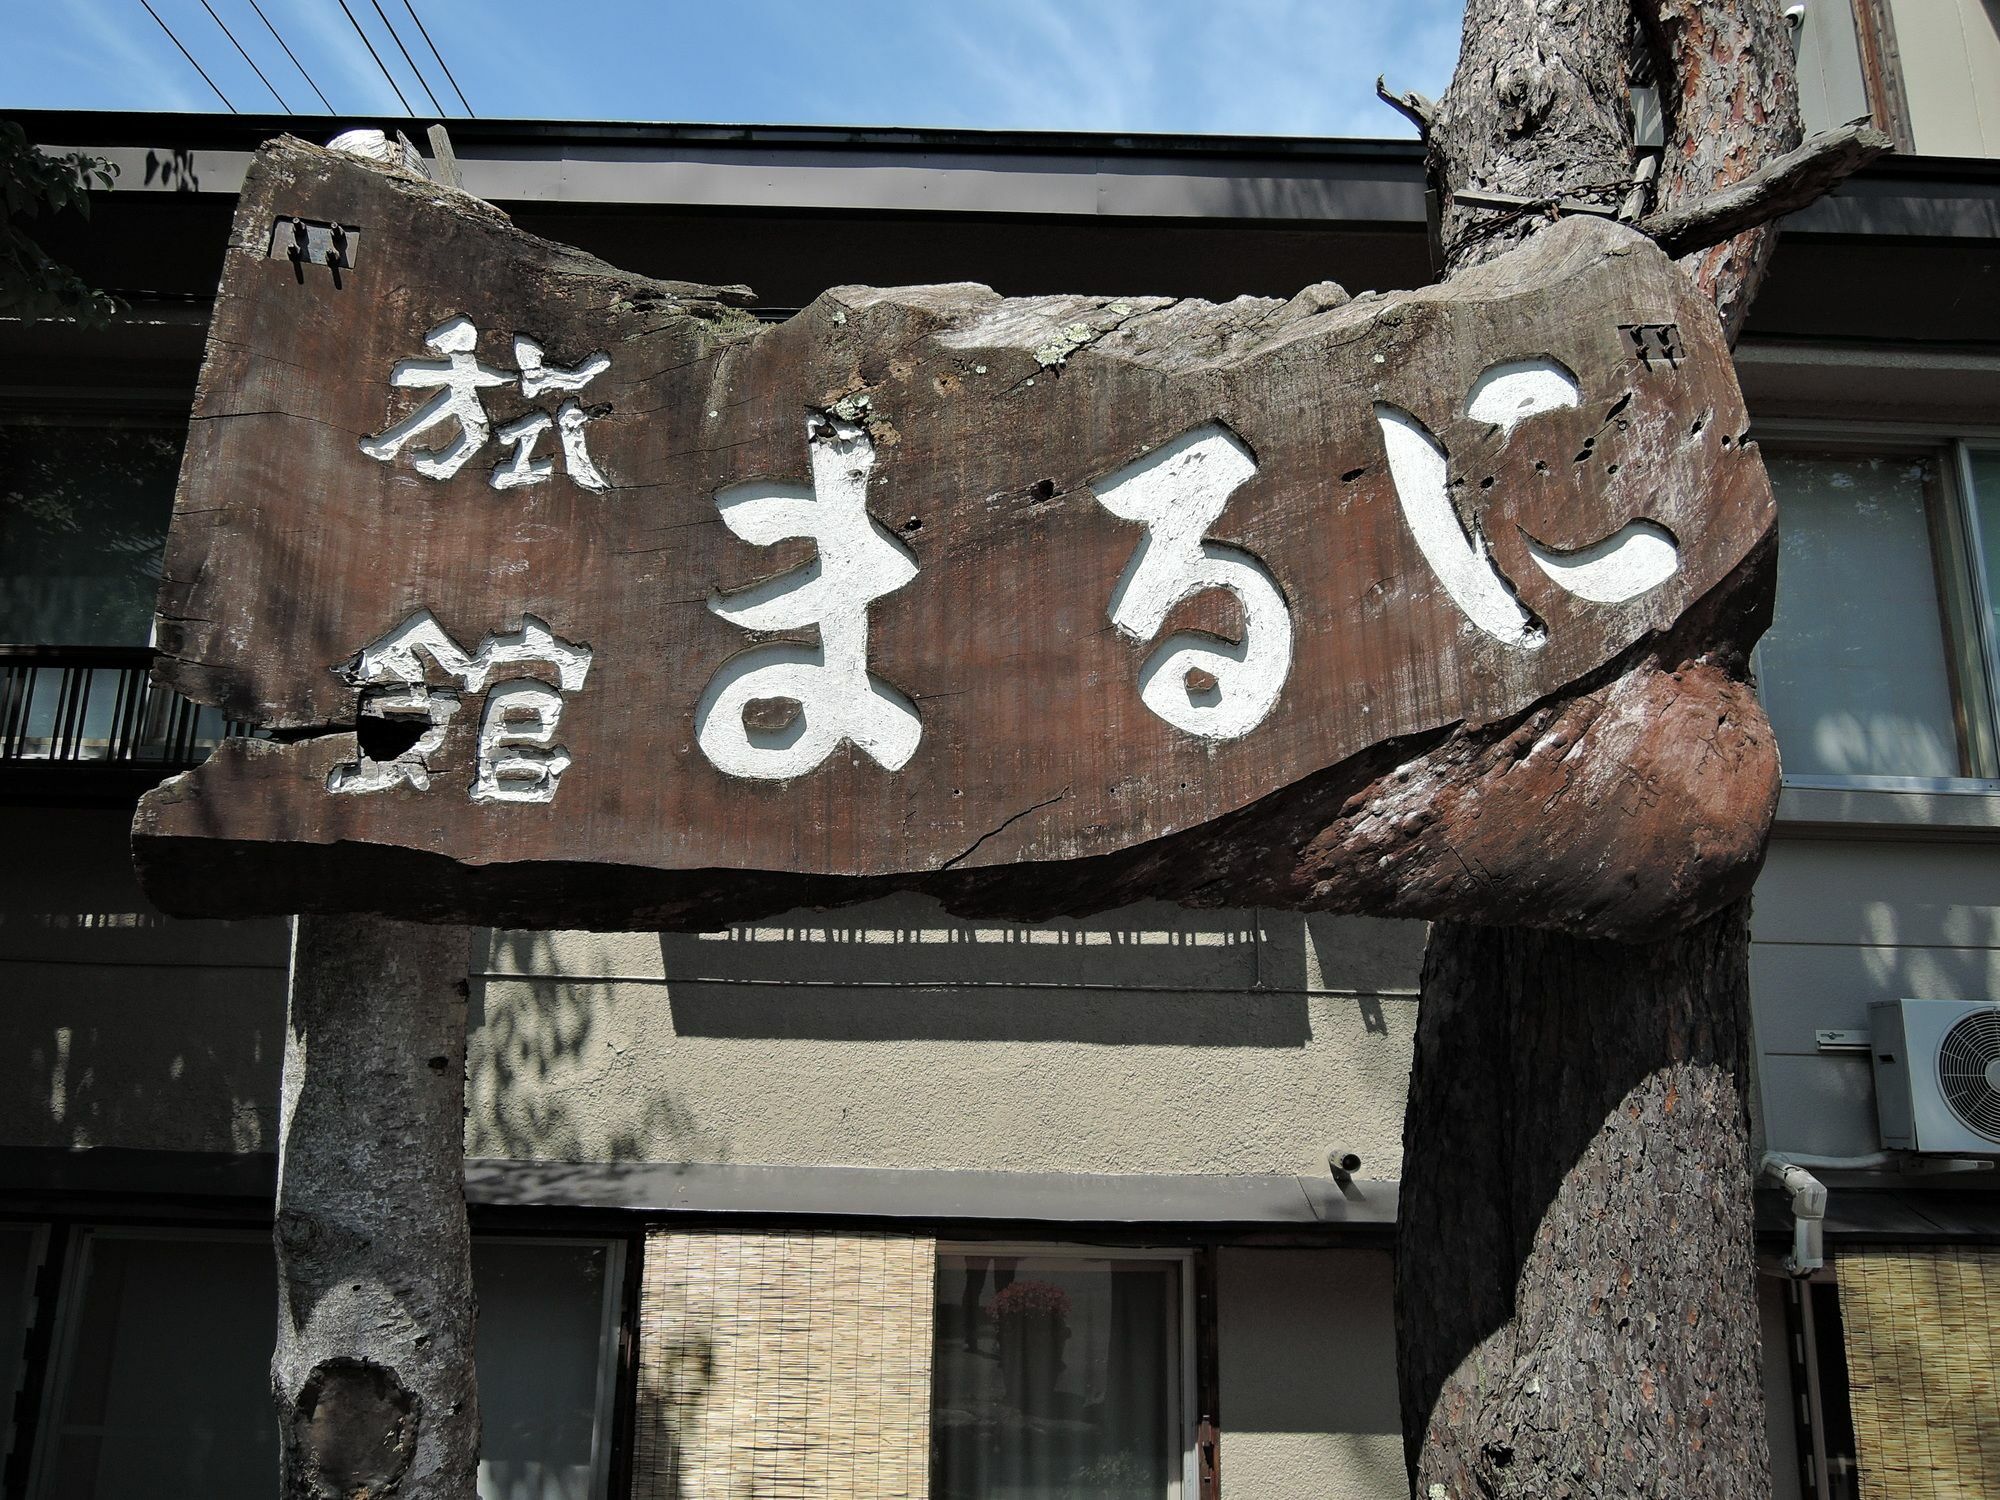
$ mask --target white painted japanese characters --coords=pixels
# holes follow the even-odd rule
[[[1546,628],[1520,602],[1513,585],[1491,560],[1486,539],[1475,531],[1468,535],[1451,503],[1447,481],[1448,455],[1420,419],[1392,403],[1378,402],[1373,406],[1401,511],[1415,541],[1445,591],[1478,629],[1505,644],[1532,651],[1547,643]],[[1636,520],[1605,539],[1572,553],[1557,552],[1528,537],[1529,552],[1540,569],[1560,587],[1591,602],[1616,605],[1638,597],[1669,579],[1678,568],[1678,547],[1671,535],[1655,523]],[[1498,362],[1483,371],[1466,397],[1466,416],[1510,434],[1516,426],[1541,413],[1578,406],[1581,396],[1575,376],[1558,362],[1544,357]]]
[[[582,688],[592,662],[591,648],[560,639],[538,618],[526,614],[518,631],[486,636],[476,653],[467,653],[426,610],[421,610],[362,650],[338,672],[361,690],[360,715],[419,730],[414,741],[385,761],[372,758],[364,751],[359,760],[334,767],[326,786],[333,793],[379,792],[403,785],[427,792],[435,770],[431,758],[441,750],[462,694],[486,693],[469,796],[475,803],[546,803],[553,800],[561,776],[572,762],[568,750],[554,741],[566,697]],[[543,666],[555,684],[530,676],[495,677],[505,669]],[[432,671],[457,683],[455,688],[429,686]]]
[[[517,383],[522,395],[531,399],[550,391],[577,392],[611,368],[609,354],[596,352],[571,369],[548,365],[538,341],[518,334],[512,342],[516,373],[484,364],[477,358],[478,329],[469,318],[454,315],[430,330],[424,342],[443,359],[405,359],[395,364],[389,380],[394,387],[437,390],[437,394],[401,421],[360,442],[361,452],[381,462],[392,462],[413,439],[447,423],[456,424],[456,435],[443,447],[411,450],[411,466],[426,477],[441,481],[454,477],[495,435],[480,392]],[[496,437],[512,454],[492,469],[488,483],[501,492],[549,481],[557,470],[555,455],[536,456],[542,436],[554,430],[565,473],[575,484],[592,491],[605,491],[611,484],[588,451],[584,429],[593,416],[571,393],[554,411],[530,410],[501,428]]]
[[[803,537],[817,548],[810,563],[708,603],[714,614],[750,632],[818,630],[818,642],[752,645],[716,670],[696,708],[696,744],[713,765],[731,777],[780,781],[810,773],[846,742],[892,773],[911,761],[924,730],[910,697],[868,669],[868,605],[917,578],[914,555],[870,516],[865,502],[876,449],[863,426],[818,413],[807,421],[810,485],[755,480],[720,489],[714,504],[730,532],[761,547]],[[1284,690],[1294,655],[1293,607],[1271,569],[1245,549],[1208,539],[1232,496],[1258,469],[1249,447],[1224,424],[1211,420],[1112,472],[1092,487],[1105,511],[1145,529],[1108,601],[1107,618],[1127,640],[1150,642],[1180,603],[1209,589],[1229,592],[1242,610],[1240,638],[1183,630],[1156,644],[1135,676],[1139,701],[1173,728],[1216,743],[1245,737],[1268,717]],[[475,802],[549,802],[571,757],[555,739],[566,695],[582,687],[591,652],[558,639],[532,615],[514,635],[488,637],[475,655],[460,648],[425,611],[362,650],[346,673],[363,691],[361,714],[419,729],[414,742],[385,762],[364,757],[331,773],[330,792],[370,792],[406,784],[423,791],[460,700],[458,689],[428,686],[426,664],[475,695],[508,663],[551,666],[557,685],[524,676],[493,684],[481,716],[470,796]],[[474,324],[459,316],[437,325],[425,341],[444,358],[400,362],[391,383],[439,391],[423,407],[361,447],[386,462],[431,428],[456,423],[450,445],[411,452],[412,466],[432,479],[450,478],[495,435],[478,393],[517,380],[524,396],[569,392],[556,411],[531,411],[497,431],[512,452],[489,479],[501,491],[544,482],[556,472],[557,454],[537,455],[537,442],[552,431],[565,473],[587,489],[609,487],[583,441],[589,415],[573,396],[612,365],[602,352],[569,369],[549,365],[534,338],[514,337],[515,376],[480,363]],[[1476,629],[1512,647],[1538,649],[1547,633],[1450,502],[1445,448],[1415,415],[1387,402],[1373,405],[1401,515],[1439,584]],[[1527,538],[1530,557],[1555,584],[1592,603],[1621,604],[1657,587],[1678,569],[1678,543],[1661,525],[1638,520],[1580,551],[1560,552]],[[1489,365],[1466,395],[1465,414],[1506,434],[1542,413],[1575,407],[1581,398],[1574,374],[1554,360],[1534,357]]]
[[[715,495],[722,521],[734,535],[762,547],[797,537],[812,540],[818,555],[802,567],[737,592],[711,597],[708,608],[732,624],[754,631],[819,630],[819,645],[773,644],[751,648],[726,662],[711,680],[696,709],[697,743],[710,762],[730,776],[775,780],[800,776],[821,764],[843,741],[852,743],[887,771],[898,771],[911,759],[923,735],[919,713],[903,692],[868,670],[868,604],[908,584],[919,571],[911,553],[867,514],[866,490],[876,451],[865,429],[835,417],[814,415],[806,425],[812,483],[808,486],[762,481],[729,486]]]
[[[1257,465],[1242,441],[1218,422],[1191,430],[1094,485],[1099,503],[1119,518],[1140,523],[1147,528],[1113,593],[1108,615],[1121,634],[1144,642],[1159,631],[1175,604],[1206,589],[1224,589],[1235,596],[1244,614],[1243,639],[1234,643],[1203,633],[1179,632],[1158,645],[1139,672],[1139,697],[1156,716],[1188,733],[1215,740],[1235,739],[1253,730],[1271,712],[1290,670],[1293,625],[1284,593],[1266,566],[1248,551],[1203,539],[1220,516],[1231,493],[1254,474]]]

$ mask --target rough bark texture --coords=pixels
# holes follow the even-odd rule
[[[1406,1132],[1397,1303],[1403,1426],[1414,1491],[1422,1497],[1658,1495],[1713,1500],[1770,1493],[1753,1257],[1747,1100],[1750,1045],[1746,899],[1682,934],[1642,947],[1449,922],[1434,927],[1427,953]],[[1634,23],[1651,49],[1667,123],[1654,212],[1683,213],[1799,144],[1790,44],[1774,0],[1471,1],[1458,73],[1440,111],[1431,165],[1451,186],[1496,188],[1530,198],[1583,197],[1588,184],[1638,176],[1620,115]],[[1768,261],[1775,230],[1766,225],[1680,262],[1733,340]],[[1448,263],[1463,267],[1547,226],[1546,215],[1518,215],[1493,232],[1491,210],[1446,215]],[[1731,733],[1768,738],[1770,729],[1747,684],[1747,655],[1709,664],[1727,681]],[[1765,839],[1770,812],[1732,836]],[[1638,674],[1620,690],[1646,696]]]
[[[982,287],[837,288],[782,326],[758,333],[709,289],[644,281],[519,232],[488,206],[291,141],[261,151],[245,185],[195,414],[162,587],[159,673],[181,691],[278,731],[280,742],[237,743],[146,798],[136,823],[138,861],[154,898],[180,914],[336,909],[513,926],[710,927],[763,912],[921,889],[962,914],[1074,915],[1142,897],[1512,921],[1631,939],[1694,921],[1746,886],[1775,785],[1769,735],[1710,732],[1745,723],[1712,671],[1625,692],[1612,678],[1642,662],[1672,670],[1755,634],[1768,603],[1769,492],[1713,317],[1664,254],[1625,226],[1580,218],[1432,289],[1355,299],[1324,285],[1292,299],[1001,298]],[[825,670],[820,621],[732,622],[725,602],[820,575],[839,603],[842,555],[793,532],[764,546],[724,514],[739,486],[794,486],[820,470],[809,420],[868,445],[869,544],[905,572],[866,602],[866,671],[905,701],[914,747],[895,765],[849,741],[760,770],[855,699],[769,692],[724,710],[707,684],[786,652],[803,675]],[[491,369],[490,426],[540,420],[539,395],[503,373],[530,336],[562,363],[607,350],[587,384],[589,452],[611,483],[588,489],[565,469],[513,486],[497,443],[442,477],[369,437],[419,403],[388,380],[450,318]],[[1172,550],[1109,497],[1127,475],[1204,431],[1242,464],[1169,590],[1157,626],[1131,627],[1114,610],[1141,559]],[[1208,663],[1162,691],[1195,707],[1270,665],[1286,654],[1260,717],[1214,734],[1171,718],[1139,684],[1176,640]],[[280,255],[293,216],[366,226],[340,279]],[[1621,594],[1560,574],[1650,546],[1671,560]],[[538,745],[493,717],[500,687],[560,703]],[[487,779],[493,730],[526,772],[564,759],[542,784]],[[519,635],[529,619],[576,646],[569,676]],[[749,771],[713,751],[731,720],[759,745]],[[483,639],[507,660],[498,688],[467,659]],[[368,649],[417,623],[430,653]]]
[[[284,1069],[276,1243],[280,1302],[272,1381],[280,1433],[283,1500],[475,1500],[480,1429],[473,1362],[474,1300],[462,1175],[467,936],[463,929],[351,917],[303,916],[296,929]]]
[[[1407,1447],[1418,1496],[1742,1500],[1769,1495],[1745,1141],[1748,1050],[1745,912],[1740,905],[1661,945],[1631,946],[1526,931],[1440,924],[1427,951],[1401,1205],[1398,1314]]]
[[[1653,50],[1667,138],[1654,200],[1659,209],[1683,210],[1738,182],[1799,146],[1801,134],[1792,34],[1777,0],[1632,0]],[[1779,230],[1771,222],[1683,258],[1681,263],[1695,287],[1715,304],[1729,342],[1734,343],[1768,267]]]
[[[1535,200],[1567,199],[1618,207],[1635,172],[1626,72],[1634,31],[1631,0],[1467,0],[1460,61],[1429,133],[1429,176],[1438,195],[1446,272],[1451,276],[1532,238],[1551,222],[1546,211],[1497,210],[1460,205],[1456,195],[1473,189]]]

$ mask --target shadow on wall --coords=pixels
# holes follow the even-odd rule
[[[665,1145],[682,1161],[730,1161],[728,1137],[702,1124],[672,1094],[651,1083],[652,1073],[620,1067],[623,1040],[602,1034],[599,1019],[610,1000],[606,985],[587,981],[523,985],[508,1005],[488,1006],[486,984],[476,977],[469,993],[467,1066],[468,1154],[485,1157],[619,1162],[657,1159]],[[603,1108],[604,1095],[619,1095],[620,1107],[610,1112]],[[606,1135],[605,1117],[622,1121]],[[577,1078],[593,1080],[579,1089]]]
[[[169,920],[144,900],[130,871],[125,815],[114,810],[25,808],[0,811],[0,840],[16,851],[36,851],[0,870],[0,1141],[19,1147],[127,1147],[233,1152],[273,1148],[285,1007],[286,928],[284,922],[198,922]]]
[[[489,973],[664,984],[674,1032],[682,1036],[829,1040],[1047,1041],[1131,1045],[1301,1048],[1311,1040],[1309,997],[1352,996],[1368,1034],[1387,1035],[1382,996],[1413,994],[1423,939],[1422,924],[1265,911],[1207,911],[1148,902],[1096,917],[1031,925],[953,920],[930,899],[904,895],[837,912],[798,913],[706,934],[662,933],[641,948],[613,937],[507,932],[492,935]]]

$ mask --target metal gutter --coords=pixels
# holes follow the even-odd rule
[[[1009,1225],[1223,1233],[1387,1236],[1395,1225],[1399,1183],[1356,1179],[1346,1193],[1331,1180],[1282,1174],[1100,1174],[658,1163],[581,1163],[533,1160],[467,1159],[464,1172],[468,1202],[478,1207],[635,1213],[647,1217],[848,1221],[911,1221],[968,1226]],[[113,1199],[123,1207],[166,1198],[272,1200],[276,1185],[276,1156],[141,1150],[28,1148],[0,1151],[0,1200]]]
[[[1386,1230],[1394,1226],[1399,1186],[1395,1181],[1355,1181],[1349,1198],[1332,1181],[1281,1174],[1210,1175],[1094,1174],[818,1167],[467,1161],[467,1198],[474,1203],[530,1202],[542,1206],[635,1210],[648,1213],[838,1218],[1256,1230]]]
[[[451,120],[449,126],[467,190],[499,204],[641,205],[675,209],[1310,222],[1421,225],[1424,215],[1423,147],[1405,140],[595,122]],[[33,139],[53,150],[84,149],[120,165],[119,191],[234,194],[256,145],[281,132],[321,141],[348,125],[375,123],[422,140],[421,122],[285,115],[220,116],[130,112],[22,111],[15,116]],[[1990,240],[2000,236],[2000,159],[1892,157],[1875,163],[1832,195],[1784,221],[1796,234]]]
[[[1829,1196],[1823,1229],[1827,1240],[1852,1244],[1961,1241],[2000,1241],[2000,1190],[1957,1190],[1917,1191],[1837,1184]],[[1756,1198],[1756,1228],[1761,1235],[1789,1234],[1788,1201],[1784,1193],[1760,1188]]]
[[[1272,221],[1421,225],[1424,191],[1418,168],[1394,161],[1294,156],[1243,158],[1108,152],[1094,154],[914,149],[837,150],[820,147],[762,147],[749,151],[701,144],[603,145],[561,141],[533,152],[454,143],[465,190],[500,206],[584,206],[780,212]],[[164,147],[95,141],[64,135],[41,138],[50,151],[85,150],[118,166],[116,193],[232,195],[239,190],[255,147]]]

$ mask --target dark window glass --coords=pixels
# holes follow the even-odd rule
[[[25,1359],[28,1330],[34,1311],[34,1289],[45,1243],[39,1227],[0,1224],[0,1469],[4,1469],[16,1439],[15,1406],[27,1375]]]
[[[1181,1264],[1178,1260],[939,1253],[933,1379],[933,1498],[948,1500],[1161,1500],[1177,1493],[1184,1460],[1181,1432]]]
[[[277,1311],[275,1272],[268,1236],[107,1230],[88,1234],[76,1264],[49,1410],[37,1443],[35,1500],[211,1500],[223,1496],[269,1496],[277,1489],[277,1438],[268,1377]],[[480,1500],[599,1500],[604,1494],[611,1389],[605,1348],[616,1297],[613,1248],[600,1242],[476,1240],[472,1257],[479,1308],[477,1359],[484,1430]]]
[[[182,433],[173,426],[0,423],[0,644],[142,646],[148,644],[162,556],[180,458]]]

